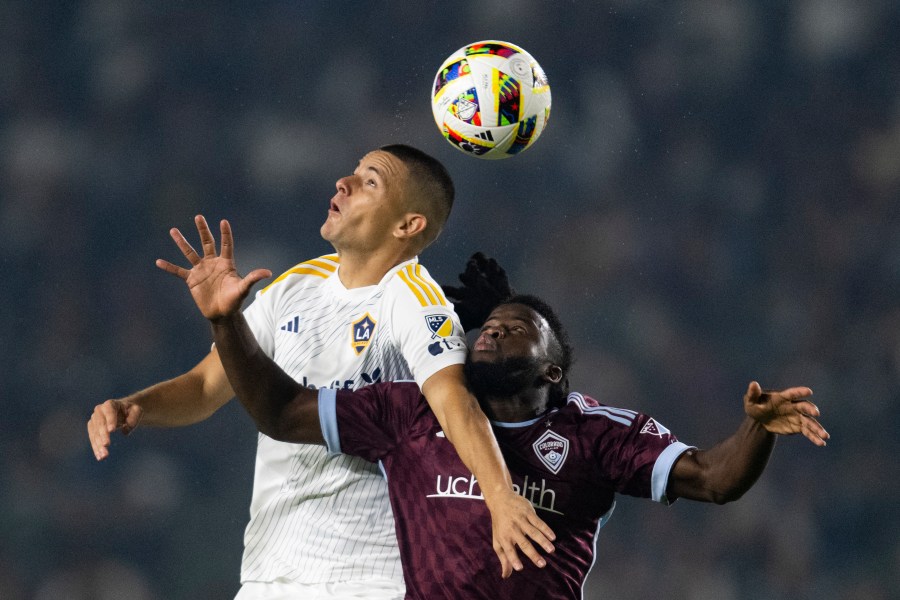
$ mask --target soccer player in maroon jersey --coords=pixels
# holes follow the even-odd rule
[[[668,504],[678,498],[719,503],[735,500],[750,488],[763,471],[778,434],[802,434],[821,447],[830,436],[818,422],[819,409],[808,399],[812,392],[804,386],[766,393],[753,381],[744,396],[745,419],[734,434],[706,451],[679,442],[659,421],[635,411],[603,405],[580,393],[568,391],[567,375],[572,353],[564,330],[552,309],[534,296],[510,297],[491,312],[471,350],[465,367],[469,384],[491,422],[519,494],[528,499],[556,534],[555,551],[547,556],[545,569],[526,565],[523,571],[503,580],[497,576],[499,565],[491,548],[490,517],[477,483],[446,438],[418,387],[412,382],[374,384],[355,391],[305,388],[286,374],[260,350],[240,310],[223,310],[210,319],[216,343],[232,387],[262,433],[282,441],[325,444],[330,452],[351,454],[381,463],[386,472],[409,599],[478,599],[581,598],[581,589],[592,563],[595,536],[614,508],[616,494],[644,497]]]

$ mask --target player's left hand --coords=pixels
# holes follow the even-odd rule
[[[772,433],[785,435],[802,434],[817,446],[825,446],[830,436],[817,420],[820,415],[818,407],[807,399],[812,395],[812,390],[805,387],[796,387],[778,391],[763,391],[756,381],[750,383],[744,398],[744,407],[746,414],[764,426],[766,430]]]
[[[518,554],[519,549],[538,567],[546,567],[546,561],[534,546],[535,543],[548,553],[553,552],[555,548],[551,541],[556,538],[551,528],[539,518],[530,502],[510,489],[507,493],[500,496],[494,495],[488,504],[492,519],[492,533],[493,547],[501,563],[501,578],[508,578],[515,571],[521,571],[524,566]]]
[[[196,215],[195,221],[202,247],[203,255],[198,254],[177,228],[170,229],[170,235],[191,265],[190,270],[161,259],[157,260],[156,264],[159,268],[180,278],[187,284],[198,308],[207,319],[214,320],[231,315],[240,310],[243,301],[249,293],[252,286],[259,281],[271,276],[271,271],[266,269],[257,269],[242,278],[236,270],[233,254],[234,244],[232,231],[227,219],[220,222],[221,242],[221,252],[217,255],[214,237],[203,215]]]

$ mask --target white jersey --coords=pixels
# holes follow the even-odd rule
[[[338,255],[328,255],[296,265],[259,293],[244,313],[262,349],[297,381],[312,388],[356,389],[373,382],[413,379],[420,385],[441,368],[465,362],[465,336],[450,303],[416,258],[401,264],[389,271],[377,285],[347,290],[338,279]],[[270,581],[280,578],[306,583],[348,581],[387,577],[402,582],[402,572],[385,479],[376,465],[347,455],[328,455],[325,446],[283,443],[259,434],[250,519],[245,534],[241,581]]]

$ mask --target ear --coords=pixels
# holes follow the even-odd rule
[[[555,384],[560,382],[562,380],[563,374],[562,368],[554,364],[549,364],[545,369],[543,375],[543,379],[549,383]]]
[[[409,239],[421,234],[427,228],[427,219],[423,214],[417,213],[406,213],[394,229],[394,236],[400,239]]]

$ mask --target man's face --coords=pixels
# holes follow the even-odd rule
[[[405,198],[409,177],[408,167],[398,158],[387,152],[376,150],[364,156],[352,175],[341,178],[336,183],[336,193],[331,201],[327,218],[320,230],[321,235],[339,251],[373,251],[383,246],[392,236],[394,229],[405,213]]]
[[[520,304],[505,304],[497,307],[486,320],[478,337],[470,349],[466,367],[467,376],[475,394],[486,394],[498,396],[514,394],[528,387],[546,384],[543,377],[546,367],[551,363],[549,347],[553,334],[545,319],[531,308]]]

